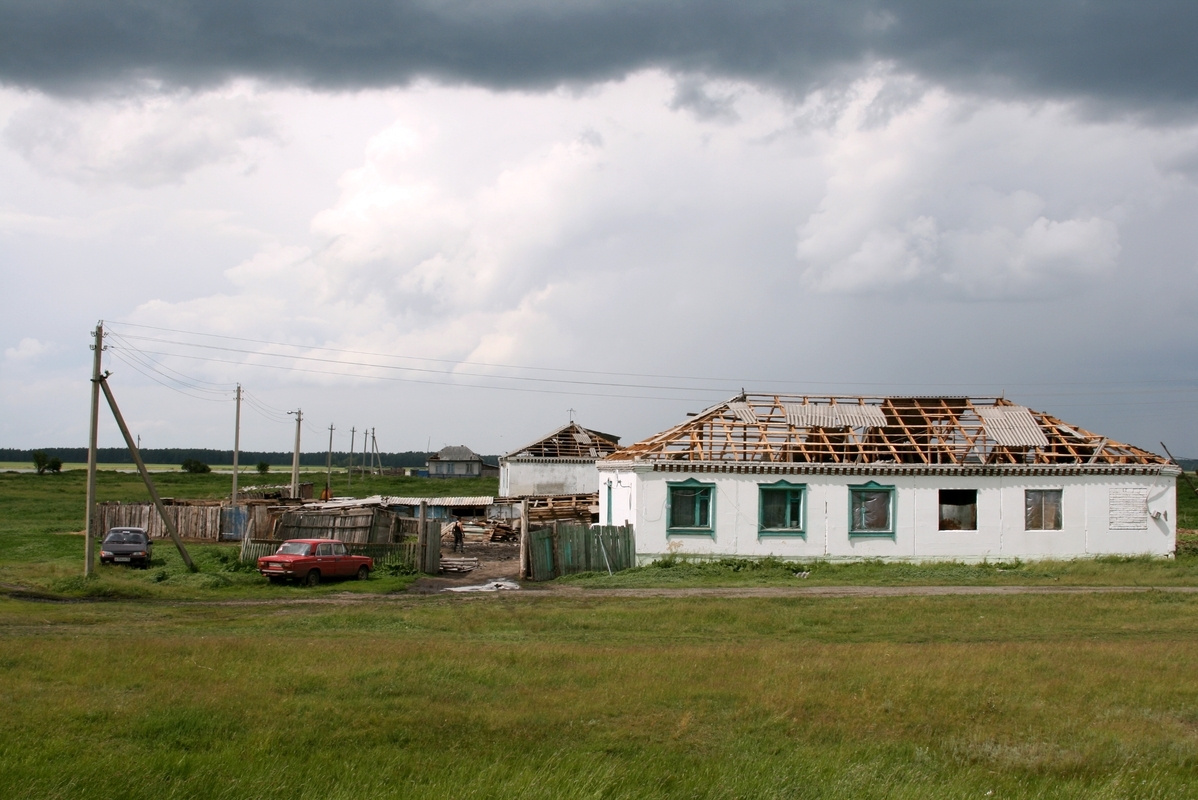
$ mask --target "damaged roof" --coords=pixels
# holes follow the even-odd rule
[[[614,453],[607,461],[808,463],[815,464],[999,465],[1003,464],[1132,465],[1169,465],[1170,460],[1133,446],[1116,442],[1002,398],[821,396],[745,393],[705,410],[684,423]]]
[[[619,437],[584,428],[575,423],[571,422],[536,441],[515,450],[502,457],[506,459],[523,458],[549,458],[594,459],[604,458],[619,449]]]

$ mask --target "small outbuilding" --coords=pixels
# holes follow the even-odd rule
[[[500,497],[575,495],[596,493],[599,489],[599,477],[596,462],[619,450],[619,437],[585,428],[571,422],[547,435],[500,458]]]
[[[953,560],[1068,558],[1115,554],[1168,556],[1176,549],[1176,466],[1164,457],[1107,438],[1001,398],[803,396],[776,394],[743,394],[708,409],[674,427],[598,461],[601,525],[634,525],[637,557],[642,563],[669,554],[787,558]]]
[[[493,464],[487,464],[482,457],[464,445],[444,447],[437,453],[428,458],[426,464],[429,477],[439,478],[460,477],[491,477],[498,474],[498,467]]]

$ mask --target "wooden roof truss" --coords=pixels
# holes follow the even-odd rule
[[[684,423],[618,452],[611,459],[660,461],[855,464],[974,465],[1013,464],[1168,464],[1166,459],[1136,447],[1116,442],[1001,398],[926,397],[869,397],[745,394],[700,413]]]

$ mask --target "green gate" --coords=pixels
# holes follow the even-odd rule
[[[551,580],[559,576],[589,571],[600,572],[613,572],[631,568],[635,563],[635,545],[632,526],[594,526],[557,522],[548,527],[530,530],[528,543],[530,576],[535,581]]]

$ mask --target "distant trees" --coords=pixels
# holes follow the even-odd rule
[[[210,466],[200,460],[192,458],[182,460],[181,466],[183,471],[193,474],[201,474],[211,472]]]
[[[257,472],[261,475],[265,475],[269,472],[270,466],[269,462],[264,461],[260,461],[256,466]]]
[[[32,462],[38,475],[44,474],[48,471],[54,474],[61,473],[63,463],[61,459],[57,457],[49,457],[46,452],[40,450],[32,452]]]

